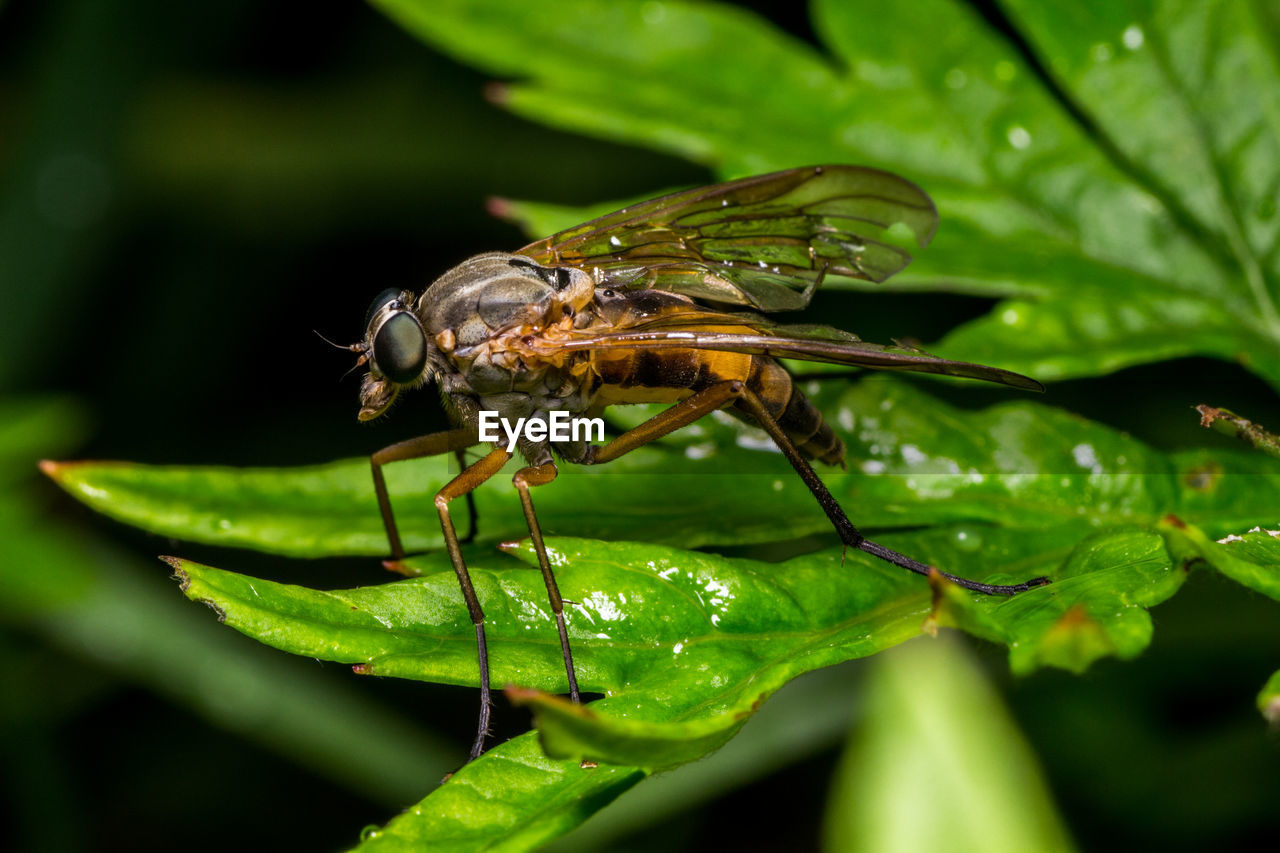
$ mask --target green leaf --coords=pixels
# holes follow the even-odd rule
[[[646,776],[640,768],[603,766],[584,768],[575,762],[547,758],[532,732],[498,745],[457,771],[448,781],[415,806],[390,821],[384,828],[367,828],[357,849],[369,853],[403,850],[463,851],[482,850],[507,851],[530,850],[573,828]]]
[[[763,700],[798,673],[883,649],[935,625],[956,625],[1010,646],[1011,663],[1020,672],[1047,665],[1080,671],[1101,655],[1133,656],[1148,644],[1152,630],[1147,608],[1177,592],[1186,560],[1200,556],[1186,536],[1222,536],[1272,521],[1280,492],[1280,463],[1238,451],[1163,454],[1123,434],[1027,400],[966,413],[899,381],[866,381],[816,396],[849,445],[851,471],[823,474],[835,494],[873,527],[906,529],[876,538],[911,555],[963,575],[1011,581],[1049,573],[1056,584],[1010,599],[992,599],[925,582],[859,554],[824,551],[773,564],[662,547],[700,529],[697,541],[726,544],[788,538],[829,528],[776,454],[760,452],[754,432],[716,417],[631,457],[620,473],[567,466],[560,483],[538,492],[537,505],[549,530],[608,530],[610,537],[649,538],[649,544],[550,539],[574,649],[581,684],[608,697],[581,709],[542,694],[521,694],[535,712],[545,747],[575,768],[582,757],[640,773],[698,758],[731,738]],[[409,561],[421,577],[344,592],[317,592],[185,564],[188,596],[212,602],[230,625],[269,644],[297,654],[359,665],[360,672],[464,684],[478,681],[472,628],[446,556],[440,553]],[[85,463],[51,469],[61,484],[87,501],[169,534],[278,550],[292,535],[311,553],[380,551],[382,534],[364,461],[294,471],[164,468]],[[550,693],[566,690],[553,621],[528,544],[508,548],[524,565],[493,554],[490,542],[524,533],[515,498],[501,482],[481,489],[481,541],[466,554],[487,619],[494,682]],[[388,469],[402,525],[430,543],[431,496],[449,475],[447,461],[427,460]],[[513,799],[504,817],[542,840],[582,818],[561,787],[582,784],[580,775],[552,775],[547,787]],[[456,806],[433,794],[386,838],[436,831]],[[483,777],[482,797],[508,798],[500,773]],[[582,506],[607,506],[612,510],[583,517]],[[617,794],[606,780],[600,802]]]
[[[831,851],[983,851],[1069,850],[1073,848],[1031,750],[984,674],[955,640],[914,642],[877,659],[869,685],[865,719],[853,730],[847,750],[838,767],[828,803],[823,849]]]
[[[24,650],[35,636],[65,654],[147,689],[221,729],[251,740],[365,797],[388,803],[402,802],[430,778],[459,760],[462,752],[364,696],[353,695],[303,661],[286,659],[242,642],[211,624],[190,618],[188,605],[172,596],[159,563],[130,558],[102,540],[50,517],[47,491],[21,488],[0,493],[0,624],[21,636]],[[9,397],[0,404],[0,479],[35,479],[39,455],[65,451],[83,428],[83,413],[65,400]],[[45,663],[34,674],[45,686],[23,696],[41,727],[49,725],[48,691],[58,692],[67,670]]]
[[[888,288],[937,289],[1009,297],[987,316],[963,325],[937,345],[946,356],[996,364],[1047,380],[1098,374],[1145,362],[1196,354],[1237,361],[1280,386],[1280,278],[1275,193],[1280,150],[1277,56],[1249,4],[1171,0],[1089,7],[1010,0],[1005,5],[1016,27],[1074,104],[1095,124],[1085,127],[1029,65],[1019,49],[961,0],[849,3],[821,0],[813,4],[815,30],[835,61],[740,9],[711,3],[624,4],[593,0],[566,2],[550,15],[513,0],[435,2],[380,0],[376,4],[432,46],[483,69],[515,79],[502,102],[525,117],[557,127],[668,151],[711,165],[725,178],[815,162],[858,162],[897,171],[918,181],[938,202],[943,224],[933,245]],[[536,237],[565,222],[564,211],[526,208]]]
[[[1239,583],[1280,601],[1280,530],[1255,528],[1240,535],[1231,534],[1215,542],[1197,528],[1170,525],[1170,533],[1185,542],[1187,547],[1223,574]]]
[[[562,594],[573,603],[566,610],[579,681],[585,691],[606,693],[607,698],[582,709],[545,695],[518,694],[535,709],[546,746],[551,754],[655,768],[695,759],[725,742],[768,695],[800,672],[873,653],[919,633],[935,605],[929,587],[919,579],[860,554],[843,555],[839,548],[772,564],[641,544],[558,539],[549,542]],[[356,664],[360,673],[466,684],[478,684],[473,630],[445,555],[413,562],[425,573],[418,578],[337,593],[276,584],[173,559],[188,597],[211,604],[226,624],[271,645],[301,655]],[[935,563],[944,554],[964,574],[998,581],[1041,572],[1063,577],[1062,583],[1008,599],[953,592],[988,634],[1015,638],[1029,659],[1080,669],[1094,657],[1072,658],[1060,636],[1073,627],[1072,612],[1094,613],[1119,653],[1132,655],[1145,644],[1151,629],[1144,608],[1174,594],[1184,577],[1155,534],[1129,529],[1102,534],[1073,549],[1069,530],[1058,534],[1058,547],[1045,547],[1053,533],[1030,536],[1013,530],[987,530],[980,549],[955,550],[973,532],[944,528],[890,536],[885,541]],[[567,690],[553,622],[529,546],[514,550],[529,568],[504,567],[483,551],[471,554],[470,568],[486,618],[492,680],[550,692]]]
[[[869,379],[852,386],[830,385],[815,397],[848,448],[849,471],[823,471],[823,480],[860,526],[870,529],[965,523],[1032,529],[1063,527],[1074,531],[1076,541],[1108,525],[1154,525],[1170,512],[1218,537],[1280,522],[1280,462],[1241,450],[1161,453],[1131,437],[1039,403],[1019,400],[972,413],[944,404],[905,382]],[[760,451],[768,439],[726,417],[710,417],[678,433],[673,442],[647,447],[606,466],[563,466],[558,481],[534,493],[539,517],[548,533],[652,541],[690,547],[786,540],[831,529],[811,495],[778,454]],[[84,462],[46,466],[46,471],[71,494],[108,515],[166,536],[301,556],[344,554],[385,555],[388,549],[365,460],[351,460],[323,466],[291,469],[233,469]],[[407,548],[438,548],[442,542],[433,501],[435,492],[456,473],[453,459],[439,458],[400,463],[387,468],[387,480]],[[495,542],[527,535],[514,489],[499,475],[477,491],[480,542]],[[583,507],[608,507],[585,518]]]

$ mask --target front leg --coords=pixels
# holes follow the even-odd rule
[[[471,492],[495,474],[510,458],[511,454],[500,448],[494,450],[463,471],[439,491],[435,500],[447,549],[471,619],[475,627],[481,694],[481,705],[476,739],[469,755],[469,761],[482,753],[488,732],[491,703],[489,670],[483,612],[468,572],[448,506],[452,500]]]
[[[393,559],[401,560],[405,555],[393,513],[382,469],[385,464],[453,452],[459,452],[480,442],[476,433],[469,429],[455,429],[410,439],[394,444],[372,454],[370,458],[373,481],[380,511]],[[468,491],[471,528],[468,541],[474,536],[476,518],[473,500]],[[464,462],[459,454],[459,462]]]

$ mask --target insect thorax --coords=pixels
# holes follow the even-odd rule
[[[509,420],[540,416],[552,411],[583,412],[586,407],[581,378],[584,357],[567,353],[554,357],[534,358],[518,344],[529,336],[542,334],[553,324],[573,323],[574,305],[591,301],[591,278],[581,271],[540,267],[522,256],[503,253],[486,253],[469,259],[443,274],[419,297],[415,310],[426,333],[445,358],[440,383],[453,419],[461,425],[475,427],[479,410],[496,411]]]

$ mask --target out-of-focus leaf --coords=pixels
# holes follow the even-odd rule
[[[53,646],[147,687],[226,729],[256,741],[362,794],[391,802],[401,801],[459,759],[451,750],[396,715],[364,699],[346,694],[317,674],[236,643],[212,625],[193,623],[159,578],[154,586],[145,577],[165,571],[156,562],[143,567],[92,537],[67,529],[48,517],[45,497],[28,488],[0,494],[0,623],[46,638]],[[83,414],[67,400],[9,398],[0,403],[0,481],[36,478],[36,460],[41,453],[65,452],[83,430]]]
[[[1280,727],[1280,671],[1273,674],[1259,694],[1257,702],[1259,710],[1271,725]]]
[[[1031,751],[994,689],[956,640],[911,643],[876,660],[867,695],[865,717],[853,730],[849,746],[837,770],[827,807],[824,850],[832,851],[983,851],[1057,851],[1074,849]]]
[[[1171,519],[1161,526],[1169,538],[1172,550],[1198,556],[1224,575],[1241,584],[1280,601],[1280,530],[1256,527],[1240,535],[1231,534],[1215,541],[1198,528],[1186,525],[1177,519]],[[1280,672],[1271,678],[1258,697],[1258,708],[1270,722],[1276,723],[1280,718]]]
[[[0,488],[30,477],[35,473],[35,460],[40,454],[65,453],[78,443],[83,433],[85,418],[84,414],[71,400],[52,398],[30,398],[7,396],[0,399]]]
[[[171,596],[162,565],[141,566],[102,543],[51,524],[32,510],[28,497],[22,501],[0,500],[0,621],[43,636],[55,646],[149,688],[223,728],[262,744],[363,795],[391,803],[404,801],[459,760],[462,752],[432,737],[395,713],[343,690],[321,674],[245,647],[212,624],[190,620],[189,606]],[[147,571],[162,576],[153,584],[146,582]]]
[[[1275,187],[1280,137],[1274,118],[1280,83],[1274,49],[1246,4],[1152,0],[1133,7],[1106,3],[1090,9],[1008,0],[1010,16],[1067,92],[1101,129],[1085,128],[1043,83],[1015,45],[961,0],[815,2],[814,27],[836,62],[739,9],[710,3],[622,3],[576,0],[549,16],[514,0],[440,2],[376,0],[391,16],[442,51],[515,81],[502,101],[520,115],[561,128],[671,151],[711,165],[726,178],[810,163],[859,162],[897,171],[918,181],[937,201],[944,221],[933,246],[886,286],[901,289],[942,289],[1009,297],[988,315],[960,327],[937,347],[946,356],[996,364],[1047,380],[1103,373],[1128,365],[1193,354],[1241,361],[1274,384],[1280,383]],[[525,208],[535,237],[565,223],[560,210]]]

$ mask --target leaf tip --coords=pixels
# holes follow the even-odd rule
[[[943,612],[948,596],[948,587],[955,586],[935,567],[930,567],[927,577],[931,592],[931,605],[930,610],[921,626],[922,632],[936,638],[939,628],[942,624]]]
[[[1263,702],[1260,709],[1264,718],[1273,730],[1280,730],[1280,695],[1276,695],[1270,697],[1267,701]]]
[[[1210,406],[1206,404],[1199,404],[1195,408],[1201,416],[1200,425],[1204,428],[1210,428],[1216,420],[1222,417],[1222,410],[1216,407]]]
[[[583,704],[573,702],[560,696],[535,689],[508,684],[504,688],[504,694],[513,705],[528,705],[537,706],[544,709],[551,709],[588,719],[593,718],[597,715]]]
[[[181,591],[185,593],[189,588],[191,581],[190,576],[184,567],[185,563],[181,558],[171,556],[161,555],[157,558],[167,564],[173,569],[172,579],[178,580]]]
[[[514,208],[509,199],[503,197],[491,196],[485,200],[485,210],[490,216],[503,221],[513,221],[514,213]]]
[[[60,463],[53,460],[43,459],[38,462],[38,467],[41,472],[54,481],[59,481],[61,472],[67,463]]]
[[[494,81],[486,84],[483,89],[483,95],[487,101],[497,106],[506,107],[510,100],[510,87],[506,84],[498,81]]]
[[[402,575],[406,577],[418,577],[422,574],[420,570],[416,569],[399,559],[391,559],[382,561],[383,567],[388,571]]]

